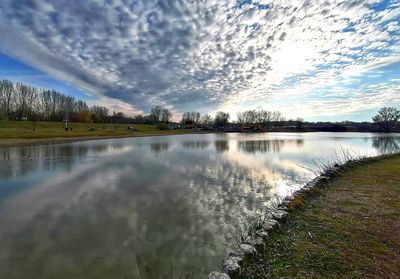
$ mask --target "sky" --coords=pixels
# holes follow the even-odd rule
[[[396,0],[323,0],[317,1],[305,0],[100,0],[0,0],[0,78],[24,82],[44,88],[54,88],[91,104],[104,105],[112,109],[130,114],[147,113],[152,105],[162,105],[173,111],[176,120],[185,111],[198,111],[212,114],[220,110],[229,112],[234,120],[237,112],[249,109],[279,110],[288,118],[300,117],[312,121],[370,120],[381,106],[400,106],[400,2]]]

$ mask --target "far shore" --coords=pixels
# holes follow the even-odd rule
[[[68,129],[66,130],[63,122],[44,122],[18,121],[8,121],[0,120],[0,148],[20,146],[31,145],[57,144],[93,140],[100,140],[116,138],[146,137],[171,135],[188,134],[205,133],[211,131],[201,131],[190,129],[180,129],[160,130],[154,125],[136,124],[138,125],[126,124],[113,124],[91,123],[78,123],[72,122],[68,124]]]
[[[10,121],[0,120],[0,148],[22,146],[57,144],[93,140],[100,140],[116,138],[124,138],[147,137],[173,135],[194,134],[225,133],[233,132],[256,133],[262,133],[267,131],[248,130],[244,131],[237,130],[237,127],[231,127],[223,130],[217,129],[209,129],[205,130],[195,129],[178,129],[160,130],[155,125],[137,124],[113,124],[91,123],[69,123],[67,131],[63,122],[43,122],[21,121]],[[370,131],[347,130],[343,131],[330,131],[306,129],[299,130],[280,127],[274,129],[268,132],[295,133],[326,132],[374,132]]]
[[[149,137],[167,136],[178,135],[203,134],[224,133],[232,133],[230,132],[217,131],[207,130],[186,130],[180,129],[178,130],[172,130],[160,131],[153,133],[137,133],[127,134],[108,136],[75,136],[43,138],[20,138],[0,139],[0,148],[16,147],[23,146],[48,145],[87,141],[128,138]],[[296,133],[310,133],[317,132],[319,131],[296,131]],[[294,131],[275,131],[271,133],[290,133]]]
[[[58,144],[87,141],[102,140],[110,139],[127,138],[149,137],[164,136],[176,135],[199,134],[205,134],[212,133],[209,131],[195,131],[195,130],[176,133],[175,130],[170,130],[168,131],[164,131],[161,133],[142,133],[126,135],[106,136],[98,136],[64,137],[45,138],[25,139],[0,139],[0,148],[24,146],[43,145]]]

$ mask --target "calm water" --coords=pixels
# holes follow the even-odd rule
[[[266,210],[271,202],[292,192],[314,176],[302,166],[310,167],[315,159],[326,158],[341,147],[350,148],[363,154],[374,155],[379,153],[400,150],[400,135],[385,135],[354,133],[336,133],[276,134],[261,134],[191,135],[128,139],[117,139],[54,145],[0,149],[0,278],[140,278],[144,279],[175,278],[205,278],[208,272],[219,268],[229,238],[250,220]]]

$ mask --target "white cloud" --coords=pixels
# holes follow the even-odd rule
[[[386,9],[372,10],[371,4],[377,5],[379,1],[344,1],[338,0],[304,1],[266,0],[239,5],[240,1],[217,0],[201,1],[99,0],[77,1],[55,0],[51,1],[27,0],[20,1],[4,0],[0,4],[0,34],[5,40],[0,41],[0,51],[24,61],[56,77],[97,95],[100,101],[112,99],[127,111],[147,110],[150,105],[160,103],[169,106],[175,111],[228,109],[233,112],[247,105],[273,105],[272,101],[281,96],[307,99],[308,94],[320,86],[330,84],[333,88],[337,82],[398,61],[400,56],[398,26],[399,11],[395,0],[386,5]],[[312,100],[307,110],[314,109],[319,100]],[[382,93],[382,98],[389,98],[393,95]]]

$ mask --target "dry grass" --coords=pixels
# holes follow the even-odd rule
[[[195,131],[188,129],[164,130],[159,130],[155,125],[109,124],[87,123],[70,123],[69,126],[73,130],[64,131],[64,123],[60,122],[37,122],[34,130],[34,124],[30,121],[8,121],[0,120],[0,147],[41,144],[60,143],[83,140],[99,139],[121,137],[138,137],[149,136],[172,135],[181,134],[200,133],[199,131]],[[133,126],[135,130],[127,129]]]
[[[172,132],[177,133],[187,133],[191,130],[180,130],[164,131],[157,129],[154,125],[130,124],[111,124],[89,123],[69,123],[69,127],[73,130],[65,131],[63,122],[36,122],[36,124],[30,121],[10,121],[0,120],[0,139],[41,139],[61,137],[79,137],[102,136],[128,136],[152,134],[167,134]],[[134,131],[127,129],[132,125],[136,130]]]

